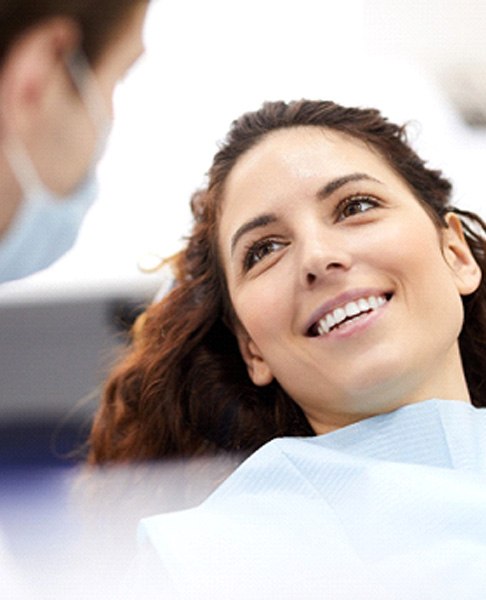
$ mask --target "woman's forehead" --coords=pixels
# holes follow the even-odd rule
[[[240,208],[244,198],[253,198],[255,194],[263,199],[268,194],[285,192],[288,185],[295,185],[297,189],[318,180],[322,183],[337,176],[345,176],[357,171],[373,173],[385,173],[392,177],[396,177],[395,173],[379,152],[366,142],[341,132],[314,126],[300,126],[275,131],[268,134],[256,145],[243,154],[236,162],[226,180],[220,202],[220,210],[224,213],[227,206],[237,204]]]
[[[304,176],[309,169],[314,170],[316,165],[320,165],[324,173],[327,167],[331,169],[341,163],[345,165],[357,160],[367,160],[386,168],[390,168],[379,152],[369,143],[345,133],[331,129],[318,126],[298,126],[290,128],[281,129],[268,133],[254,146],[245,152],[236,162],[228,175],[225,187],[227,193],[235,181],[240,181],[246,175],[253,177],[257,174],[259,179],[254,183],[260,183],[265,180],[270,172],[270,168],[278,166],[289,172],[294,172]]]

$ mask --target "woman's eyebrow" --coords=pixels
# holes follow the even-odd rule
[[[265,226],[269,224],[277,221],[277,216],[271,212],[266,214],[262,214],[246,222],[238,228],[232,237],[231,244],[231,253],[233,254],[236,245],[240,238],[245,234],[254,229]]]
[[[332,194],[338,189],[350,182],[365,180],[370,181],[376,182],[381,184],[382,182],[371,176],[365,173],[356,172],[333,179],[317,192],[318,199],[324,199],[328,197]]]
[[[351,182],[364,180],[383,183],[373,177],[364,173],[356,172],[336,178],[330,181],[316,193],[319,199],[325,199],[341,187]],[[231,244],[231,254],[233,254],[236,245],[241,237],[250,231],[254,229],[268,225],[277,221],[277,216],[272,213],[260,215],[248,221],[239,227],[232,237]]]

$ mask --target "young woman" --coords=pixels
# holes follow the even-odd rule
[[[171,261],[175,279],[172,291],[147,311],[135,328],[132,349],[110,378],[91,436],[90,463],[99,464],[207,454],[229,449],[253,454],[200,507],[144,520],[141,529],[155,560],[144,574],[156,595],[164,585],[181,598],[481,598],[486,584],[486,414],[477,408],[485,404],[486,286],[483,276],[486,264],[485,223],[477,216],[450,205],[451,186],[440,172],[429,169],[407,144],[404,129],[391,124],[375,110],[345,108],[330,102],[303,101],[269,103],[235,122],[209,173],[209,185],[193,197],[194,226],[186,248]]]
[[[208,187],[193,196],[194,227],[185,250],[171,259],[175,280],[174,289],[139,320],[130,352],[111,376],[91,435],[90,463],[198,455],[223,449],[251,452],[275,437],[324,433],[369,416],[432,397],[463,399],[481,407],[485,402],[486,282],[480,278],[485,268],[484,224],[479,217],[450,205],[451,185],[438,171],[430,170],[406,143],[404,129],[388,122],[375,110],[349,109],[327,102],[302,101],[289,104],[269,103],[236,121],[210,171]]]

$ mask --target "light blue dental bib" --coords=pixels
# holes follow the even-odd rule
[[[486,599],[486,411],[458,401],[429,400],[314,438],[280,438],[265,445],[240,466],[204,503],[194,509],[144,519],[140,526],[142,544],[154,551],[155,560],[145,572],[146,584],[157,580],[157,569],[163,572],[170,589],[167,597],[203,599],[215,598],[280,599],[442,599]]]

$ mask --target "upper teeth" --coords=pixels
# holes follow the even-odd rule
[[[334,327],[344,321],[345,319],[354,317],[364,312],[368,312],[382,306],[387,302],[384,295],[378,296],[370,296],[366,298],[360,298],[354,301],[349,302],[343,306],[335,308],[334,310],[324,315],[317,323],[317,330],[319,335],[323,335],[329,332]]]

